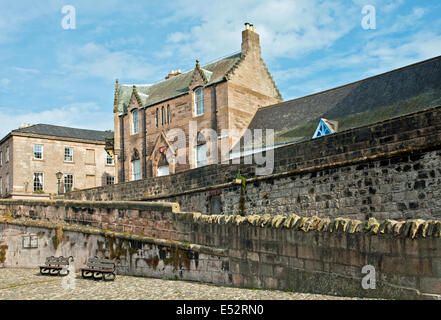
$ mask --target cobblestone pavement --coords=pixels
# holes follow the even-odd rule
[[[32,299],[55,300],[60,299],[64,300],[81,299],[89,300],[114,299],[120,299],[129,300],[133,299],[154,300],[209,300],[213,299],[220,300],[240,300],[245,299],[254,300],[262,299],[269,300],[273,299],[282,300],[306,300],[349,299],[331,296],[266,290],[255,290],[216,286],[194,282],[157,279],[117,275],[115,281],[97,281],[84,279],[77,273],[75,277],[75,289],[65,289],[62,283],[64,277],[43,276],[39,274],[39,269],[0,268],[0,300],[10,299],[25,300]]]

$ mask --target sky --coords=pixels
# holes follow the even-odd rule
[[[113,130],[113,103],[115,82],[135,84],[150,84],[163,80],[169,71],[179,69],[185,72],[194,69],[196,58],[203,65],[241,50],[241,34],[245,22],[253,23],[260,38],[263,58],[285,101],[342,85],[427,59],[441,55],[441,3],[436,0],[337,0],[331,1],[309,0],[224,0],[220,1],[184,0],[155,1],[151,0],[124,1],[120,0],[48,0],[42,1],[12,0],[0,0],[2,4],[0,12],[0,136],[2,137],[22,123],[41,123],[99,130]]]

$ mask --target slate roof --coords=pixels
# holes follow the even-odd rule
[[[321,118],[338,121],[338,131],[370,124],[398,116],[441,105],[441,56],[434,58],[336,88],[269,106],[260,108],[256,113],[250,124],[249,129],[262,129],[266,128],[275,130],[275,144],[311,139],[318,125]]]
[[[36,124],[28,127],[12,130],[11,133],[25,133],[41,135],[46,136],[50,136],[66,138],[72,138],[84,140],[95,141],[102,141],[104,142],[106,138],[114,138],[114,133],[109,131],[101,131],[93,130],[81,129],[59,126],[44,124]]]
[[[188,93],[194,70],[192,70],[151,85],[146,84],[142,85],[135,85],[143,107],[153,105],[169,99]],[[241,60],[241,53],[237,53],[201,67],[208,81],[207,85],[213,84],[225,80],[227,73]],[[133,88],[133,84],[118,84],[116,106],[114,112],[126,112],[131,96]]]

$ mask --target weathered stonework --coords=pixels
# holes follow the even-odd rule
[[[255,166],[242,164],[213,165],[186,171],[166,177],[152,178],[105,187],[73,192],[65,196],[69,199],[100,200],[137,200],[178,202],[184,211],[193,211],[205,213],[242,214],[278,214],[287,215],[294,213],[304,216],[336,217],[343,216],[363,220],[372,217],[382,220],[389,218],[396,219],[421,218],[440,218],[441,193],[438,187],[441,181],[441,142],[441,107],[432,109],[316,139],[279,148],[274,151],[274,173],[266,176],[255,176]],[[245,188],[235,182],[239,174],[245,178]]]
[[[75,255],[78,264],[85,263],[88,256],[95,255],[120,258],[122,262],[119,272],[126,274],[193,280],[240,287],[272,289],[353,296],[410,299],[441,299],[439,264],[441,260],[441,221],[415,219],[404,221],[387,220],[380,222],[373,218],[366,221],[350,219],[271,215],[231,216],[180,212],[178,207],[164,203],[161,209],[157,203],[136,204],[132,202],[115,204],[126,209],[110,209],[111,201],[101,208],[102,202],[65,203],[71,207],[62,206],[62,201],[50,202],[3,200],[0,204],[0,229],[6,241],[4,260],[5,266],[34,266],[43,261],[46,255]],[[26,231],[39,234],[39,240],[44,249],[36,255],[30,254],[19,248],[21,241],[18,237]],[[376,290],[364,290],[360,282],[364,276],[360,269],[369,264],[376,269]]]

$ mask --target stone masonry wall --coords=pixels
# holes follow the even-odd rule
[[[0,222],[2,238],[3,263],[37,265],[46,254],[79,255],[78,261],[82,263],[86,256],[100,254],[104,256],[117,257],[124,261],[126,274],[148,275],[158,277],[174,277],[249,288],[259,288],[354,296],[409,299],[432,298],[441,299],[441,220],[416,220],[398,221],[387,219],[379,223],[374,217],[366,221],[341,218],[334,219],[314,217],[258,215],[243,216],[205,215],[198,213],[182,213],[176,204],[139,202],[94,202],[1,200],[0,205]],[[64,244],[61,251],[50,245],[50,239],[60,239],[60,232],[42,234],[29,230],[41,236],[41,243],[47,243],[48,248],[34,258],[17,244],[20,239],[10,240],[3,230],[18,226],[35,227],[68,232],[92,233],[102,236],[87,242],[87,254],[83,251],[75,251],[76,245]],[[366,265],[374,266],[376,273],[376,289],[362,289],[362,268]],[[69,238],[81,241],[83,236],[69,234]],[[133,226],[133,229],[123,229],[120,225]],[[198,263],[202,256],[204,263]],[[14,256],[15,251],[22,253]]]
[[[255,166],[246,164],[212,165],[183,172],[170,176],[146,179],[99,188],[77,191],[64,195],[68,199],[95,200],[138,200],[178,202],[183,210],[214,214],[288,214],[292,212],[305,216],[346,216],[356,218],[427,218],[440,216],[441,195],[437,186],[440,182],[441,132],[441,106],[374,124],[279,148],[274,150],[274,172],[269,176],[255,176]],[[238,173],[247,179],[244,187],[234,181]]]

